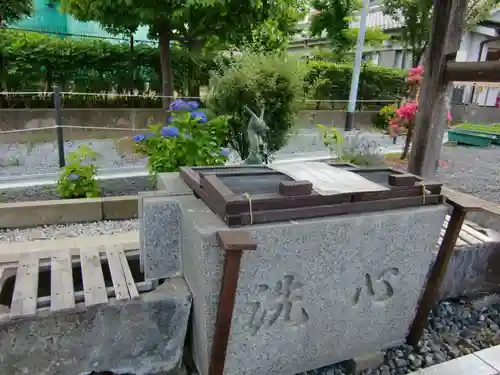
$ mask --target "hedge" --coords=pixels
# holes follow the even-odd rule
[[[51,90],[52,85],[58,83],[63,91],[86,92],[131,92],[135,90],[144,91],[145,83],[149,83],[150,90],[160,92],[160,63],[158,49],[152,45],[136,44],[132,51],[128,43],[119,44],[97,39],[79,39],[61,38],[44,34],[0,29],[0,82],[2,91],[40,91]],[[186,76],[189,64],[192,60],[186,50],[174,46],[172,53],[176,91],[183,93],[186,89]],[[208,73],[214,65],[213,59],[197,57],[196,62],[200,73],[197,79],[201,84],[207,84],[209,77]]]
[[[308,64],[308,73],[305,79],[305,88],[309,93],[310,97],[320,100],[348,100],[352,75],[352,65],[348,64],[339,64],[323,61],[310,61]],[[358,92],[358,100],[361,101],[373,100],[378,101],[396,101],[404,96],[406,88],[406,72],[403,70],[390,68],[380,67],[370,64],[364,64],[361,69]]]
[[[160,62],[157,48],[149,45],[136,44],[132,52],[128,43],[121,44],[95,39],[66,39],[37,33],[0,29],[0,91],[18,92],[51,90],[52,85],[58,83],[63,91],[101,93],[118,92],[143,92],[147,81],[152,92],[160,93]],[[308,71],[305,81],[305,88],[309,98],[321,100],[348,100],[352,66],[321,61],[307,61]],[[401,70],[377,67],[369,64],[364,66],[360,77],[359,100],[395,100],[404,95],[405,85],[405,73]],[[64,107],[120,108],[125,107],[161,107],[160,99],[154,97],[138,98],[128,97],[120,98],[103,96],[73,96],[64,98]],[[189,67],[194,61],[185,49],[174,45],[172,52],[175,91],[186,96]],[[7,97],[0,97],[0,108],[49,108],[53,106],[50,96],[45,97],[19,95]],[[202,86],[208,84],[210,72],[215,66],[213,57],[197,56],[195,63],[197,67],[197,80]],[[383,102],[376,106],[388,104]],[[308,104],[314,108],[316,104]]]

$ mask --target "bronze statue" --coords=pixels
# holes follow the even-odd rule
[[[247,134],[249,149],[248,157],[244,162],[244,164],[260,164],[265,161],[264,150],[265,145],[262,139],[266,134],[269,129],[264,120],[265,107],[262,108],[261,113],[259,117],[247,106],[245,104],[245,110],[249,113],[250,117],[249,123],[247,127]]]

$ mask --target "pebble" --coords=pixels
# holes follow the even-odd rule
[[[403,375],[465,355],[470,354],[479,350],[500,344],[500,307],[499,298],[489,298],[475,305],[472,301],[457,300],[452,301],[442,301],[429,317],[429,325],[424,331],[423,337],[416,347],[405,345],[386,350],[385,363],[377,368],[363,371],[360,375]],[[442,332],[431,322],[438,322],[444,326],[451,327],[447,332]],[[328,366],[342,371],[337,375],[355,375],[344,370],[338,365]],[[321,372],[310,372],[306,375],[330,375],[324,368]],[[465,322],[460,325],[453,323],[457,317]],[[484,326],[480,327],[478,323],[483,315]],[[491,305],[484,304],[488,300],[493,301]]]

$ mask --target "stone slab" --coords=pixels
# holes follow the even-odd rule
[[[364,355],[403,343],[416,311],[418,299],[426,278],[446,212],[446,206],[428,207],[248,226],[258,245],[257,251],[244,252],[239,276],[224,375],[253,374],[291,375]],[[188,197],[178,197],[182,213],[182,253],[185,277],[195,299],[192,322],[194,357],[200,375],[207,375],[217,310],[224,255],[217,245],[215,235],[217,229],[228,229],[201,201]]]
[[[456,246],[440,290],[440,298],[445,299],[459,297],[472,297],[486,293],[491,293],[500,292],[500,242],[488,242],[490,243],[473,244],[468,244],[464,246]]]
[[[411,373],[410,375],[472,375],[470,374],[479,375],[497,375],[498,371],[493,368],[473,354],[471,354],[459,358],[436,365]]]
[[[474,353],[476,356],[485,362],[489,365],[494,368],[500,373],[500,345],[493,347]]]
[[[385,355],[385,351],[379,351],[372,353],[368,354],[361,357],[354,358],[346,362],[345,366],[349,372],[355,375],[360,375],[363,371],[377,368],[384,364]]]
[[[182,271],[180,240],[180,211],[179,204],[168,195],[168,194],[147,195],[143,195],[139,196],[139,238],[141,258],[141,265],[144,271],[146,280],[156,280],[162,278],[168,278],[181,275]]]
[[[191,293],[182,279],[174,279],[159,286],[156,290],[141,295],[141,299],[120,303],[113,300],[111,304],[86,309],[80,305],[81,311],[57,314],[39,310],[37,318],[18,320],[0,325],[0,374],[19,375],[29,374],[46,375],[79,375],[94,372],[109,371],[118,374],[127,374],[145,375],[160,373],[175,375],[180,373],[183,349],[191,304]]]
[[[171,195],[189,195],[193,194],[192,190],[184,181],[180,176],[179,172],[173,172],[171,173],[162,173],[158,175],[157,180],[157,190],[163,191]]]

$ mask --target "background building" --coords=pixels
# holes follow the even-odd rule
[[[33,0],[33,13],[31,17],[28,17],[19,22],[8,26],[13,29],[20,29],[60,35],[62,37],[70,37],[74,38],[91,37],[103,38],[120,41],[123,37],[111,35],[102,29],[98,23],[94,22],[82,22],[78,21],[68,14],[60,11],[57,0]],[[141,27],[134,35],[135,40],[147,40],[147,27]]]

